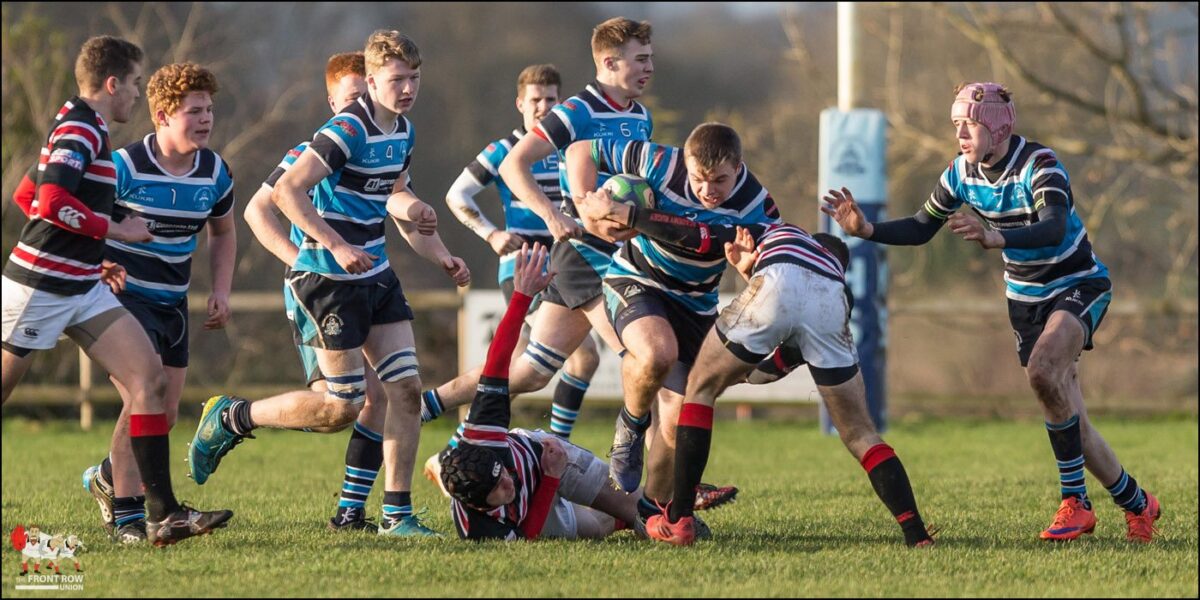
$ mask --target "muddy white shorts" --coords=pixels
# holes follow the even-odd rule
[[[843,283],[827,278],[801,266],[787,263],[776,263],[763,268],[751,278],[750,285],[721,312],[715,326],[718,334],[727,349],[747,363],[757,363],[781,345],[798,348],[808,364],[819,369],[834,369],[854,366],[859,361],[849,326],[850,307]]]

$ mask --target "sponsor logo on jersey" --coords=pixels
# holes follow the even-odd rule
[[[376,177],[367,180],[363,186],[363,191],[367,193],[372,193],[381,190],[389,190],[395,185],[396,178],[387,178]]]
[[[348,136],[353,137],[357,137],[357,131],[352,124],[348,121],[342,119],[338,119],[333,121],[333,125],[334,125],[342,129]]]
[[[81,225],[80,221],[84,217],[83,213],[72,207],[68,206],[65,206],[60,209],[57,215],[58,220],[63,223],[74,229],[79,229]]]
[[[83,161],[83,156],[79,153],[67,148],[59,148],[52,152],[47,161],[47,165],[61,164],[76,170],[83,170],[84,166]]]

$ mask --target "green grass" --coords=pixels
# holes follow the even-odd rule
[[[86,541],[84,590],[66,595],[114,596],[642,596],[1197,596],[1197,422],[1192,417],[1135,421],[1099,420],[1099,427],[1134,476],[1162,500],[1164,511],[1155,543],[1145,548],[1126,543],[1124,518],[1098,483],[1088,478],[1100,522],[1095,536],[1068,544],[1046,544],[1035,539],[1057,507],[1057,480],[1045,431],[1037,422],[928,421],[899,425],[886,435],[909,470],[924,517],[942,528],[938,546],[929,552],[904,549],[898,528],[871,491],[867,478],[836,438],[822,436],[811,423],[719,422],[706,481],[741,486],[741,501],[707,514],[716,538],[687,549],[636,540],[626,531],[599,542],[467,543],[454,539],[410,541],[324,531],[339,489],[346,433],[333,436],[267,431],[234,450],[208,484],[200,488],[185,478],[185,448],[195,424],[182,422],[173,435],[172,459],[178,496],[202,508],[231,508],[236,514],[228,529],[164,550],[115,547],[103,538],[94,501],[80,486],[80,472],[104,455],[110,430],[103,426],[85,434],[71,423],[3,422],[3,528],[35,523],[52,532],[76,533]],[[447,503],[418,473],[413,504],[430,507],[429,523],[440,531],[453,534]],[[591,448],[606,448],[612,432],[606,420],[582,424],[575,441]],[[45,596],[46,592],[14,591],[20,561],[11,549],[3,551],[3,596]],[[420,462],[444,443],[451,424],[442,422],[424,431]],[[368,508],[377,514],[381,496],[377,485]]]

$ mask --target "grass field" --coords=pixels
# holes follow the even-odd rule
[[[105,454],[109,423],[85,434],[72,423],[7,420],[3,423],[3,528],[35,523],[52,533],[76,533],[85,540],[83,591],[17,591],[19,558],[9,547],[3,553],[4,597],[63,595],[124,596],[666,596],[1197,596],[1198,424],[1191,416],[1148,420],[1098,420],[1100,428],[1134,476],[1158,496],[1165,507],[1157,540],[1147,548],[1124,541],[1125,521],[1100,484],[1088,477],[1099,520],[1095,536],[1068,544],[1046,544],[1035,539],[1057,508],[1058,485],[1046,434],[1038,422],[929,421],[897,425],[886,437],[907,465],[925,519],[942,527],[938,546],[929,552],[904,549],[898,528],[872,492],[866,476],[835,438],[821,435],[813,423],[718,422],[707,481],[741,486],[741,501],[706,514],[716,538],[687,549],[636,540],[626,531],[601,542],[465,543],[454,538],[446,501],[418,473],[413,504],[429,507],[428,522],[450,538],[414,541],[325,532],[324,525],[337,499],[346,436],[266,431],[234,450],[204,488],[186,480],[183,456],[195,423],[183,421],[173,434],[172,456],[178,497],[202,508],[230,508],[236,513],[229,529],[161,551],[113,546],[102,536],[95,503],[80,485],[80,472]],[[606,448],[612,432],[607,420],[582,424],[575,441],[593,449]],[[449,422],[426,428],[419,460],[437,450],[451,431]],[[368,506],[377,514],[381,496],[378,484]]]

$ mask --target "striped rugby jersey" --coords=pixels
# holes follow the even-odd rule
[[[271,190],[278,181],[292,166],[309,146],[309,142],[305,141],[299,144],[287,152],[276,167],[267,177],[262,186]],[[304,232],[294,224],[290,225],[289,240],[298,247],[304,242]],[[327,177],[317,184],[317,187],[326,187],[326,194],[331,194],[332,190]],[[310,199],[314,196],[312,188],[306,192]]]
[[[515,196],[499,175],[498,171],[501,164],[519,140],[527,134],[521,126],[505,138],[489,143],[465,169],[480,186],[486,186],[494,182],[501,201],[505,220],[505,231],[526,237],[539,238],[552,243],[551,235],[544,221],[531,209]],[[553,203],[561,204],[562,198],[559,177],[559,158],[556,152],[533,165],[532,174],[539,187]],[[502,282],[513,277],[515,268],[515,254],[510,253],[499,258],[498,281]]]
[[[318,130],[308,147],[330,169],[330,174],[312,190],[312,199],[316,209],[328,225],[349,243],[377,257],[371,269],[361,274],[349,274],[338,264],[329,250],[308,235],[303,238],[297,258],[291,268],[295,271],[317,273],[329,279],[358,284],[372,284],[390,269],[386,251],[385,224],[388,216],[386,204],[396,182],[407,174],[414,141],[413,126],[407,118],[399,115],[392,131],[383,132],[373,120],[373,104],[369,96],[364,96],[335,115]]]
[[[1058,204],[1069,209],[1066,233],[1058,246],[1029,249],[1004,249],[1006,296],[1013,301],[1036,303],[1052,297],[1084,279],[1108,277],[1108,270],[1094,254],[1084,226],[1075,209],[1075,204],[1066,170],[1050,148],[1014,135],[1002,174],[993,182],[982,172],[978,164],[970,164],[961,156],[957,157],[943,173],[924,209],[936,219],[944,221],[965,202],[989,225],[997,230],[1025,227],[1039,221],[1037,211],[1049,204]]]
[[[729,197],[721,206],[709,210],[696,198],[689,183],[682,149],[643,141],[597,140],[592,143],[594,159],[600,168],[615,173],[627,173],[644,178],[654,191],[657,210],[688,218],[700,223],[715,225],[745,225],[779,223],[779,211],[773,199],[744,164],[738,169],[738,179]],[[662,290],[693,312],[704,315],[715,314],[718,301],[717,290],[727,263],[722,252],[702,254],[688,248],[654,240],[643,234],[627,242],[614,258],[604,280],[627,279]]]
[[[653,129],[651,114],[646,107],[635,101],[623,109],[603,93],[599,83],[593,81],[584,90],[552,108],[551,112],[535,128],[534,133],[553,144],[559,153],[559,176],[562,193],[561,211],[581,222],[570,197],[566,168],[565,151],[574,141],[591,139],[610,140],[651,140]],[[573,238],[568,241],[602,278],[611,263],[611,258],[619,246],[586,232],[581,240]],[[596,184],[598,189],[611,176],[611,172],[600,169]]]
[[[115,175],[107,126],[103,118],[77,95],[66,102],[55,117],[54,126],[48,135],[37,165],[37,184],[55,184],[65,189],[97,215],[109,217],[113,214]],[[23,228],[3,272],[4,277],[34,289],[67,296],[86,293],[99,282],[105,242],[67,230],[37,217],[37,201],[35,196],[29,220]]]
[[[541,459],[542,445],[518,430],[509,432],[508,426],[511,419],[509,388],[507,380],[481,377],[459,444],[472,444],[490,449],[497,453],[513,480],[516,494],[511,504],[499,507],[485,513],[462,503],[455,498],[451,498],[452,518],[460,536],[465,539],[477,539],[494,538],[510,540],[522,537],[519,527],[528,515],[531,500],[542,479]]]
[[[175,305],[186,297],[191,277],[191,259],[197,244],[197,235],[211,218],[219,218],[231,214],[234,203],[233,178],[227,163],[214,151],[207,149],[197,151],[192,169],[184,175],[171,175],[156,160],[154,152],[158,145],[154,133],[115,152],[114,161],[117,177],[115,203],[124,211],[147,220],[153,240],[145,243],[130,243],[108,240],[105,257],[126,268],[126,291],[157,303]]]
[[[758,255],[752,272],[756,273],[772,264],[794,264],[814,272],[822,276],[841,283],[845,283],[845,273],[838,259],[807,232],[798,226],[786,223],[769,225],[761,234],[756,235]]]

